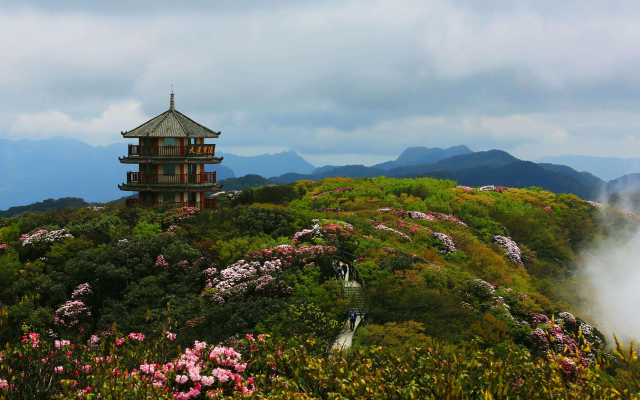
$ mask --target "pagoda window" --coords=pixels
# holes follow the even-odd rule
[[[174,138],[165,138],[164,141],[164,146],[176,146],[176,139]]]
[[[188,195],[188,202],[196,202],[196,193],[194,192],[189,192]]]
[[[142,146],[147,146],[151,147],[156,145],[156,139],[148,138],[143,138],[142,140],[141,138],[142,144],[141,142]]]
[[[163,173],[166,175],[173,175],[175,174],[176,166],[172,164],[168,164],[163,166]]]
[[[140,192],[141,200],[141,201],[146,202],[154,202],[155,200],[155,194],[150,192],[142,192],[141,194]]]

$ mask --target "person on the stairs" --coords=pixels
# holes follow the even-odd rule
[[[344,281],[345,280],[346,280],[348,269],[347,264],[345,264],[343,263],[341,267],[341,273]]]
[[[354,330],[357,318],[357,314],[354,309],[352,309],[349,315],[350,325],[350,330],[352,331]]]

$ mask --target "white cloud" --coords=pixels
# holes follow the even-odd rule
[[[140,103],[130,100],[110,105],[101,115],[93,118],[77,119],[58,110],[51,110],[39,113],[18,115],[10,131],[11,138],[22,138],[41,139],[56,136],[65,136],[78,139],[93,145],[107,145],[117,141],[123,141],[119,132],[132,129],[150,119],[142,113]]]

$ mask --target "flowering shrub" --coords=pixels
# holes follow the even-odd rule
[[[19,239],[23,246],[31,245],[35,243],[42,242],[49,243],[54,242],[60,240],[64,238],[74,238],[66,229],[61,229],[50,232],[46,230],[39,230],[30,235],[26,234],[22,235]]]
[[[483,186],[477,189],[479,191],[492,191],[496,192],[501,193],[505,192],[509,190],[509,188],[502,186],[486,185],[488,186]]]
[[[117,345],[94,350],[74,344],[67,340],[56,340],[54,344],[41,340],[38,334],[31,333],[25,335],[21,344],[5,351],[0,359],[0,374],[6,373],[10,368],[21,373],[0,377],[0,396],[11,399],[43,398],[34,394],[43,392],[60,394],[67,398],[86,398],[90,394],[96,398],[152,398],[193,399],[216,398],[231,395],[236,392],[249,396],[255,388],[254,381],[247,372],[247,363],[242,354],[233,347],[211,346],[203,342],[195,341],[193,348],[187,348],[175,358],[163,358],[161,354],[155,353],[141,343],[145,337],[140,334],[129,334],[127,338],[117,339]],[[154,345],[165,347],[164,340],[173,340],[168,331],[167,339],[160,338]],[[126,388],[134,388],[138,397],[128,397]],[[255,342],[252,336],[251,341],[245,340],[237,344],[249,349],[248,342]],[[261,334],[258,340],[265,341]]]
[[[492,239],[502,247],[506,250],[506,256],[512,261],[522,266],[523,266],[521,249],[518,246],[514,241],[507,237],[503,236],[495,235]]]
[[[451,253],[456,251],[456,249],[452,239],[449,235],[443,233],[433,232],[433,236],[441,242],[444,246],[439,252],[443,254]]]
[[[247,254],[245,260],[241,260],[218,272],[216,268],[209,268],[203,271],[206,281],[206,287],[202,295],[219,304],[223,304],[238,296],[242,296],[252,293],[272,297],[281,297],[293,293],[293,288],[287,286],[283,280],[277,277],[285,271],[300,268],[313,264],[316,260],[325,258],[335,253],[337,248],[329,246],[304,246],[297,248],[290,246],[279,246],[273,248],[265,249]]]
[[[353,190],[353,187],[349,186],[350,187],[345,187],[330,191],[321,193],[313,196],[312,197],[313,200],[317,200],[316,199],[329,194],[337,194],[342,192],[349,191]]]
[[[388,227],[381,223],[382,224],[374,225],[374,229],[377,231],[384,231],[392,233],[408,241],[408,242],[412,242],[411,238],[405,234],[392,228]]]
[[[466,226],[468,225],[453,216],[437,212],[428,211],[428,212],[413,211],[409,211],[401,209],[395,209],[391,207],[378,208],[378,212],[390,212],[394,215],[400,218],[421,219],[434,221],[437,220],[443,220],[453,222],[462,226]]]
[[[586,203],[597,208],[602,209],[604,208],[604,205],[600,203],[594,201],[584,200]]]
[[[461,189],[467,191],[471,191],[474,189],[468,186],[465,186],[459,185],[454,188],[456,189]]]
[[[66,327],[72,327],[77,325],[80,321],[80,317],[84,312],[87,316],[91,316],[91,307],[88,306],[80,299],[92,293],[91,287],[87,282],[76,287],[73,292],[70,300],[66,302],[59,308],[55,311],[54,320],[54,324]]]
[[[153,265],[156,267],[161,267],[165,269],[169,268],[169,264],[165,259],[163,255],[159,255],[156,260],[155,264]]]
[[[7,244],[0,244],[0,250],[3,250],[7,248],[8,247]]]

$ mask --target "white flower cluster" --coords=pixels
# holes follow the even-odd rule
[[[516,243],[508,237],[496,235],[497,236],[493,236],[493,240],[506,250],[506,256],[512,261],[522,266],[523,266],[522,258],[522,254],[520,249]]]
[[[604,205],[600,203],[592,201],[585,200],[586,203],[591,205],[600,209],[604,208]]]
[[[433,232],[433,236],[437,238],[441,243],[445,245],[445,248],[439,251],[440,253],[445,254],[456,251],[455,245],[452,239],[449,235],[443,233]]]
[[[478,292],[484,295],[490,295],[495,293],[495,287],[491,284],[481,279],[474,279],[473,282],[476,283],[474,287]]]
[[[375,231],[385,231],[393,233],[396,235],[401,237],[406,240],[412,243],[412,239],[407,235],[403,233],[392,228],[386,226],[382,224],[378,224],[380,225],[374,226]]]
[[[50,243],[65,238],[74,238],[66,229],[61,229],[50,232],[46,230],[39,230],[31,235],[26,234],[21,236],[19,240],[22,242],[22,246],[30,245],[37,242],[45,242]]]
[[[88,282],[77,286],[73,291],[71,297],[73,299],[77,299],[85,296],[92,293],[92,291],[91,287]]]
[[[225,196],[230,200],[232,200],[242,192],[240,189],[240,191],[236,190],[232,190],[230,191],[224,191],[216,192],[210,195],[208,199],[215,199],[220,196],[224,195]]]

